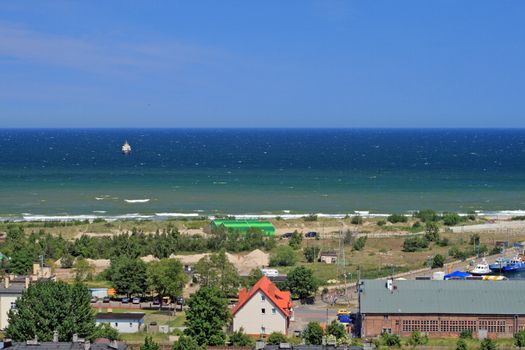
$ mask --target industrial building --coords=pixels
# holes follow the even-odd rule
[[[359,285],[359,307],[358,328],[362,337],[376,337],[385,332],[402,336],[408,336],[414,331],[424,332],[431,337],[459,336],[462,331],[471,331],[473,336],[483,338],[512,337],[516,331],[525,330],[525,281],[512,280],[500,281],[456,280],[393,280],[364,280]]]
[[[212,221],[209,227],[210,231],[216,230],[222,227],[226,228],[229,231],[236,231],[244,233],[251,229],[257,229],[262,231],[268,236],[275,236],[275,228],[272,223],[268,221],[248,220],[221,220],[217,219]]]

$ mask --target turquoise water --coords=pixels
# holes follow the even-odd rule
[[[201,130],[197,129],[133,130],[0,130],[0,215],[112,215],[170,213],[214,214],[219,213],[351,213],[356,210],[366,210],[377,213],[398,212],[424,208],[461,211],[477,210],[490,211],[525,209],[525,130],[383,130],[379,129],[307,130]],[[126,139],[134,149],[130,156],[122,155],[119,148]]]

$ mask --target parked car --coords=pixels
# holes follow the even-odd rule
[[[307,232],[305,235],[306,238],[313,238],[317,237],[317,232],[313,231],[309,231],[311,232]]]
[[[121,301],[124,305],[125,304],[129,303],[129,298],[127,297],[125,297],[121,299]]]
[[[98,298],[96,296],[92,296],[91,299],[91,303],[95,303],[98,302]]]
[[[282,239],[288,239],[292,237],[293,236],[293,232],[287,232],[285,233],[279,237]]]
[[[184,305],[184,298],[182,297],[177,297],[176,302],[178,305]]]
[[[111,297],[107,296],[103,298],[103,303],[110,303],[110,298]]]
[[[132,299],[132,303],[135,304],[140,304],[141,301],[139,297],[135,297]]]
[[[160,305],[160,302],[158,298],[154,298],[152,304],[155,305]]]

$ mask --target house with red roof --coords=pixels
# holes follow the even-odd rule
[[[237,331],[242,327],[245,333],[253,336],[268,335],[274,332],[279,332],[287,334],[290,321],[293,317],[293,307],[290,291],[280,291],[272,281],[264,275],[249,291],[244,288],[239,291],[239,301],[232,311],[233,317],[233,331]]]

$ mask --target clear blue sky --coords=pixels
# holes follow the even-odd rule
[[[525,1],[443,1],[329,1],[245,1],[44,1],[0,1],[0,127],[525,127]]]

